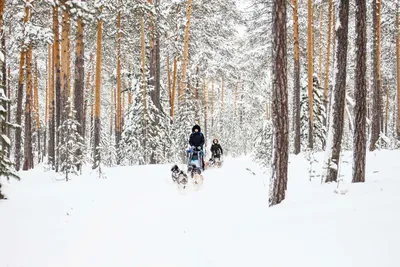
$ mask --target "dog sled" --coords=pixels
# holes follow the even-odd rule
[[[174,183],[178,185],[179,188],[186,189],[188,186],[189,179],[191,181],[194,188],[199,190],[203,184],[204,178],[202,174],[203,166],[203,152],[191,148],[186,151],[187,153],[187,171],[185,172],[176,165],[173,166],[171,170],[172,174],[172,179]]]

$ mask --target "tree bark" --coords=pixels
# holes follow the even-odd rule
[[[337,181],[338,171],[340,159],[341,145],[343,133],[344,119],[344,110],[346,91],[346,73],[347,59],[348,37],[348,22],[349,4],[349,0],[340,0],[339,5],[339,14],[340,26],[337,30],[337,45],[338,43],[336,58],[337,56],[337,66],[338,66],[335,79],[334,98],[332,110],[333,114],[333,121],[331,122],[333,131],[332,155],[329,161],[334,164],[334,167],[329,167],[326,182],[330,182]]]
[[[33,162],[32,139],[32,121],[31,117],[32,107],[32,53],[32,44],[30,44],[27,52],[26,59],[26,68],[27,72],[26,79],[26,91],[25,114],[25,128],[24,132],[25,136],[24,143],[24,161],[23,170],[28,170],[33,168]]]
[[[328,97],[329,79],[330,67],[331,41],[332,21],[333,0],[329,0],[328,17],[328,27],[327,54],[325,72],[324,94],[324,102],[325,110],[327,113],[328,109]],[[326,118],[323,125],[327,126],[327,119]]]
[[[85,116],[84,118],[84,102],[85,98],[84,89],[84,81],[85,77],[84,68],[84,44],[83,39],[84,27],[83,18],[79,17],[77,21],[76,49],[75,69],[75,73],[74,94],[73,93],[74,101],[74,108],[76,112],[75,115],[76,120],[78,123],[78,128],[77,130],[79,134],[84,140],[85,136],[84,125]],[[80,150],[76,152],[80,155],[84,152]],[[78,168],[80,171],[81,165],[77,165]]]
[[[288,122],[288,105],[287,82],[287,73],[286,62],[287,58],[286,49],[286,0],[275,0],[273,10],[273,80],[273,99],[272,103],[273,109],[273,124],[275,129],[274,138],[272,186],[269,202],[270,206],[281,203],[285,198],[285,193],[287,185],[288,157],[288,149],[289,145],[288,134],[289,129]]]
[[[121,12],[119,11],[117,15],[117,31],[118,29],[117,36],[117,90],[116,94],[117,100],[117,106],[116,127],[116,133],[115,131],[116,139],[116,147],[118,150],[121,139],[122,128],[121,125],[122,115],[121,90]],[[118,165],[120,161],[118,158]]]
[[[68,118],[68,114],[69,110],[64,109],[68,106],[68,97],[70,94],[70,78],[69,74],[70,70],[70,59],[69,55],[70,45],[70,40],[69,36],[70,32],[70,22],[69,7],[64,0],[64,6],[62,26],[62,33],[61,52],[62,50],[61,57],[61,94],[61,124]]]
[[[366,69],[366,58],[367,50],[366,45],[367,41],[366,26],[366,15],[367,13],[366,0],[356,0],[356,29],[357,34],[356,43],[356,70],[355,93],[355,113],[354,138],[353,159],[354,157],[353,177],[352,182],[365,182],[366,149],[366,106],[367,102]]]
[[[98,19],[97,24],[97,37],[96,60],[96,77],[95,100],[95,108],[94,131],[94,160],[95,164],[93,165],[93,169],[97,168],[100,163],[100,152],[99,148],[100,144],[101,124],[100,125],[101,97],[101,78],[102,56],[102,29],[103,21],[100,19]]]
[[[313,74],[314,70],[313,63],[313,11],[313,2],[312,0],[308,0],[308,89],[309,111],[309,131],[308,136],[309,148],[313,150]]]
[[[16,123],[21,127],[17,127],[15,131],[15,166],[16,172],[20,170],[21,159],[22,157],[21,153],[22,125],[22,111],[23,99],[24,77],[24,69],[26,53],[26,49],[23,41],[22,45],[22,50],[20,55],[19,76],[18,88],[17,97],[17,106]],[[31,1],[26,1],[24,24],[25,26],[28,21],[30,16],[30,10],[29,6]]]
[[[56,146],[59,142],[60,138],[59,133],[57,129],[61,126],[61,116],[62,106],[61,99],[62,101],[61,92],[61,66],[60,59],[61,61],[60,48],[59,23],[59,12],[57,4],[53,9],[53,24],[54,44],[53,53],[54,57],[53,60],[55,68],[54,73],[55,71],[55,119],[56,117],[54,133],[55,137],[54,146],[55,153],[53,161],[56,171],[58,171],[58,149],[56,151]]]
[[[74,106],[76,113],[76,120],[79,124],[78,128],[78,132],[83,139],[84,137],[84,98],[84,80],[85,76],[84,69],[84,46],[83,37],[84,29],[83,18],[79,17],[77,21],[76,49],[75,72],[74,95]]]
[[[373,12],[373,45],[372,56],[373,68],[373,99],[372,114],[371,137],[369,150],[374,151],[376,147],[376,144],[379,138],[381,130],[382,109],[381,104],[381,89],[380,66],[380,10],[380,6],[381,0],[373,0],[372,8]]]
[[[41,162],[41,130],[40,119],[39,100],[39,95],[38,74],[39,76],[37,64],[37,59],[35,59],[35,64],[34,83],[34,107],[36,123],[37,144],[38,158],[38,162]]]
[[[294,24],[293,28],[294,34],[294,95],[293,93],[294,99],[294,111],[293,115],[295,136],[294,145],[294,154],[299,154],[301,150],[301,137],[300,114],[300,71],[299,48],[299,33],[298,10],[298,0],[292,0],[293,10],[293,18]]]
[[[184,92],[186,92],[186,75],[188,58],[189,50],[189,43],[190,25],[192,9],[192,0],[188,0],[187,3],[187,14],[185,30],[184,43],[183,58],[182,67],[182,71],[181,84],[180,89],[178,93],[178,104],[181,105],[180,103],[183,102],[184,97],[183,96]]]

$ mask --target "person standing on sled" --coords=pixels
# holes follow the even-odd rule
[[[212,160],[214,161],[215,158],[219,158],[217,159],[221,160],[221,155],[223,155],[223,150],[221,146],[218,141],[218,139],[214,139],[213,142],[212,147],[211,145]]]
[[[193,150],[195,150],[199,152],[201,151],[202,153],[203,149],[203,146],[205,142],[205,139],[203,134],[199,125],[194,125],[192,129],[192,132],[189,138],[189,143]],[[203,170],[204,172],[204,158],[201,152],[201,167]]]

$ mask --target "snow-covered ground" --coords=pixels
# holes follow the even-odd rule
[[[318,267],[400,267],[400,151],[382,151],[368,155],[366,184],[351,184],[351,153],[345,155],[345,163],[341,170],[344,180],[336,191],[337,184],[321,184],[318,175],[309,182],[308,165],[302,156],[291,157],[287,200],[273,208],[268,208],[268,180],[251,160],[246,158],[227,160],[223,168],[207,171],[203,188],[199,191],[179,192],[170,180],[170,165],[119,167],[107,169],[107,179],[95,179],[95,174],[78,177],[67,183],[40,167],[22,174],[22,182],[12,181],[2,188],[10,200],[0,202],[0,267],[192,267],[255,266],[291,267],[295,266]],[[322,170],[318,166],[317,175]]]

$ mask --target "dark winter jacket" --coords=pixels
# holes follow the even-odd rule
[[[219,143],[215,144],[213,143],[211,147],[211,152],[214,156],[215,155],[219,156],[224,153],[223,152],[221,145]]]
[[[193,125],[191,136],[190,134],[189,142],[190,146],[199,147],[202,149],[205,142],[204,136],[202,132],[201,134],[201,130],[200,126],[196,125],[194,127]],[[195,132],[195,129],[198,129],[198,132]]]

